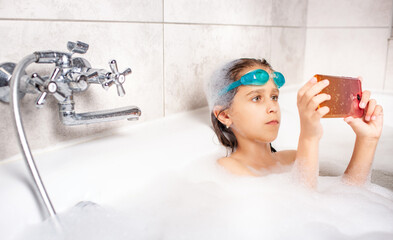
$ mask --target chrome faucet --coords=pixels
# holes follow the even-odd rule
[[[86,59],[79,57],[73,57],[74,53],[83,54],[87,52],[89,45],[80,41],[76,42],[68,42],[67,47],[70,53],[50,51],[34,52],[34,62],[39,63],[55,63],[55,68],[53,73],[47,76],[42,77],[37,73],[33,73],[30,77],[25,74],[21,78],[19,90],[22,94],[29,93],[38,93],[39,95],[35,103],[36,107],[41,108],[44,104],[48,95],[52,95],[58,101],[60,118],[63,124],[68,125],[74,125],[95,123],[99,122],[125,119],[132,120],[137,120],[141,114],[140,108],[133,106],[114,109],[105,111],[82,113],[76,113],[74,107],[73,94],[87,90],[90,84],[100,84],[106,91],[111,85],[116,85],[119,96],[124,96],[125,92],[123,85],[126,76],[132,72],[129,67],[123,72],[119,72],[116,61],[113,60],[109,62],[111,72],[101,69],[95,69],[91,68],[90,64]],[[5,75],[9,77],[15,67],[14,63],[5,63],[0,66],[0,76]],[[0,87],[4,89],[0,91],[0,99],[4,102],[9,102],[9,98],[6,93],[7,80],[0,77]]]
[[[26,93],[39,94],[35,104],[39,109],[43,106],[48,95],[52,95],[58,101],[60,117],[63,124],[70,125],[86,124],[124,119],[133,120],[139,119],[141,112],[138,107],[132,106],[102,111],[82,113],[75,113],[73,97],[74,93],[86,91],[91,83],[100,84],[104,89],[108,89],[111,85],[116,85],[119,96],[125,96],[125,91],[122,84],[125,82],[125,76],[131,73],[131,69],[129,68],[122,72],[118,71],[117,62],[113,60],[109,62],[111,72],[101,69],[95,69],[91,68],[90,64],[86,59],[79,57],[73,57],[74,53],[83,54],[88,50],[89,44],[78,42],[68,42],[67,47],[70,53],[51,51],[45,51],[35,52],[27,56],[17,64],[7,62],[0,65],[0,101],[6,102],[11,104],[16,129],[20,146],[25,160],[43,204],[45,207],[47,215],[53,217],[56,213],[43,184],[28,144],[23,127],[19,106],[19,101]],[[30,75],[26,74],[25,70],[31,63],[48,64],[55,64],[54,72],[47,76],[40,76],[37,72]]]

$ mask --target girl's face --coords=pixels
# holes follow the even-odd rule
[[[278,100],[279,91],[272,79],[270,79],[266,84],[261,86],[245,85],[239,86],[228,113],[231,120],[231,128],[237,138],[239,139],[239,137],[265,143],[271,143],[277,136],[280,124],[281,116]],[[241,76],[256,69],[261,69],[261,67],[250,67],[241,72]],[[270,70],[264,69],[270,73]]]

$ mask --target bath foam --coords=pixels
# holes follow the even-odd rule
[[[79,204],[70,210],[58,215],[64,227],[64,234],[54,233],[50,220],[26,230],[18,239],[172,239],[374,239],[393,239],[393,195],[391,191],[370,183],[363,187],[350,186],[341,182],[341,178],[325,176],[318,178],[318,187],[316,191],[310,190],[294,181],[291,171],[282,173],[276,173],[261,177],[249,177],[233,176],[215,162],[223,153],[213,153],[208,156],[193,162],[185,167],[164,172],[147,183],[143,189],[129,194],[127,198],[121,199],[116,206],[102,206],[95,204]]]

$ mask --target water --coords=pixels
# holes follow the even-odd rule
[[[48,220],[41,224],[29,227],[17,239],[99,239],[259,239],[393,239],[393,192],[374,184],[370,183],[363,187],[349,186],[341,182],[340,177],[318,177],[319,187],[315,192],[306,188],[294,180],[292,172],[277,173],[261,177],[243,177],[231,175],[215,163],[220,154],[214,153],[179,169],[165,172],[148,182],[142,189],[131,193],[112,206],[103,206],[87,202],[81,203],[66,212],[58,215],[64,230],[60,234],[54,230],[52,220]]]

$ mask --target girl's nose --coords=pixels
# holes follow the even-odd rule
[[[267,108],[267,112],[270,113],[277,113],[278,109],[278,104],[275,102],[270,102],[270,103]]]

